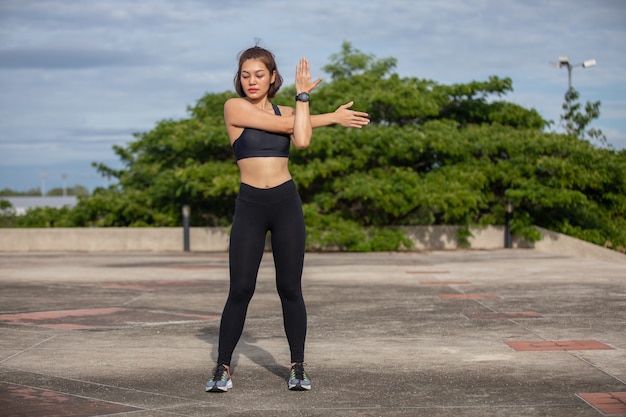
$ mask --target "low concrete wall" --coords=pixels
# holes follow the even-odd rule
[[[16,228],[0,229],[0,252],[57,251],[113,252],[120,251],[154,252],[165,251],[184,251],[183,228],[164,228]],[[456,234],[459,227],[449,226],[406,227],[407,235],[414,241],[416,250],[450,250],[458,248]],[[190,232],[190,250],[201,252],[228,251],[228,228],[203,228],[191,227]],[[504,227],[488,227],[473,231],[474,237],[469,239],[472,249],[495,249],[504,247]]]
[[[184,248],[183,228],[40,228],[27,229],[10,228],[0,229],[0,252],[59,251],[112,252],[124,252],[128,251],[145,252],[163,252],[174,251],[182,252]],[[226,251],[228,247],[228,236],[226,228],[190,228],[190,249],[194,251]]]
[[[182,252],[184,248],[183,228],[38,228],[34,229],[0,228],[0,252],[63,251],[104,252]],[[566,256],[592,258],[609,261],[626,263],[626,255],[564,235],[539,228],[543,238],[533,244],[520,239],[513,238],[513,248],[533,248],[538,251]],[[405,228],[408,237],[413,240],[416,250],[451,250],[460,249],[456,235],[460,227],[452,226],[422,226]],[[190,232],[190,250],[196,252],[224,252],[228,250],[229,237],[227,228],[205,228],[191,227]],[[492,250],[504,248],[504,226],[490,226],[472,229],[472,235],[469,239],[470,249],[481,250]]]
[[[562,234],[538,227],[542,235],[542,239],[534,243],[533,248],[538,251],[542,252],[572,256],[573,257],[588,258],[622,263],[626,264],[626,254],[625,254],[584,241]]]
[[[408,236],[414,243],[416,250],[452,250],[460,248],[457,236],[458,230],[461,228],[457,226],[418,226],[403,228]],[[472,236],[467,239],[471,249],[490,250],[504,248],[505,242],[505,230],[504,226],[488,226],[483,228],[477,228],[471,229]],[[530,247],[528,243],[520,239],[514,238],[512,242],[513,248],[526,248]]]

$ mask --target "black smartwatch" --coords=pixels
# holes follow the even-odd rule
[[[296,101],[307,102],[310,100],[310,96],[309,93],[305,92],[301,92],[295,96],[295,99]]]

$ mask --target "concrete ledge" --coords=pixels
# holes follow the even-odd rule
[[[32,228],[16,229],[6,228],[0,230],[0,252],[60,251],[111,252],[127,251],[146,252],[183,252],[183,228]],[[226,228],[190,228],[190,248],[195,251],[226,251],[228,247],[228,236]]]
[[[0,252],[43,252],[47,251],[112,252],[182,252],[184,248],[183,228],[2,228],[0,232]],[[626,263],[626,255],[612,250],[544,229],[538,228],[543,236],[541,240],[532,244],[521,239],[513,239],[513,248],[533,248],[537,251],[567,256],[599,259],[608,261]],[[408,237],[413,240],[416,250],[452,250],[461,249],[457,237],[459,226],[421,226],[405,228]],[[229,237],[227,228],[205,228],[191,227],[190,232],[190,250],[196,252],[224,252],[228,250]],[[483,250],[504,249],[504,226],[490,226],[470,230],[473,236],[468,239],[470,249]]]
[[[0,252],[59,251],[112,252],[121,251],[152,252],[172,251],[177,252],[183,251],[183,228],[0,228]],[[424,226],[406,228],[406,233],[414,242],[416,250],[451,250],[458,249],[457,233],[459,226]],[[203,228],[191,227],[190,232],[190,250],[202,252],[214,252],[227,251],[229,239],[227,228]],[[472,249],[498,249],[504,247],[504,228],[495,226],[473,230],[474,237],[468,239]],[[267,249],[271,249],[268,243]]]
[[[462,248],[459,244],[457,236],[460,226],[416,226],[404,228],[408,237],[414,242],[415,249],[420,250],[453,250]],[[490,250],[504,248],[505,240],[504,236],[505,230],[505,226],[489,226],[482,228],[475,228],[471,229],[472,236],[467,239],[471,249]],[[532,246],[523,240],[514,238],[512,244],[513,248],[529,248]]]
[[[542,235],[542,239],[534,243],[533,248],[538,251],[542,252],[558,254],[581,258],[589,258],[613,262],[617,262],[626,264],[626,254],[625,254],[572,237],[545,229],[537,227]]]

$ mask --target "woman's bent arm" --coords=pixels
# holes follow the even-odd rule
[[[241,128],[253,128],[267,131],[275,133],[292,134],[294,129],[294,117],[289,115],[283,116],[278,116],[272,113],[266,112],[253,105],[253,104],[242,98],[230,98],[224,105],[224,114],[226,125]]]
[[[296,147],[300,149],[308,147],[310,143],[312,135],[312,128],[310,110],[308,101],[298,101],[297,99],[295,109],[294,130],[292,136],[292,141]],[[311,81],[309,64],[307,58],[301,58],[299,65],[296,68],[296,74],[295,79],[296,89],[298,94],[304,92],[309,93],[315,89],[321,82],[321,78],[313,82]]]

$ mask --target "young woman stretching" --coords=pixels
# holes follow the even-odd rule
[[[258,271],[264,250],[267,231],[271,232],[271,244],[276,270],[276,285],[282,306],[284,326],[291,354],[291,370],[287,385],[290,390],[311,390],[311,381],[304,369],[304,353],[307,324],[306,309],[302,293],[301,282],[305,249],[305,224],[299,195],[288,169],[288,161],[291,142],[298,149],[309,147],[314,127],[338,124],[347,127],[359,128],[369,123],[368,114],[351,110],[352,102],[342,105],[333,113],[309,115],[309,95],[323,80],[311,81],[309,64],[306,58],[302,58],[296,68],[295,85],[298,93],[295,98],[295,108],[275,105],[268,100],[274,98],[282,84],[282,78],[278,71],[274,55],[266,49],[256,46],[241,52],[238,70],[234,80],[236,91],[241,98],[229,99],[224,106],[225,124],[240,172],[240,186],[230,238],[229,251],[230,289],[221,319],[217,365],[213,376],[205,385],[206,392],[224,392],[233,387],[230,368],[232,355],[242,333],[248,307],[255,290]]]

